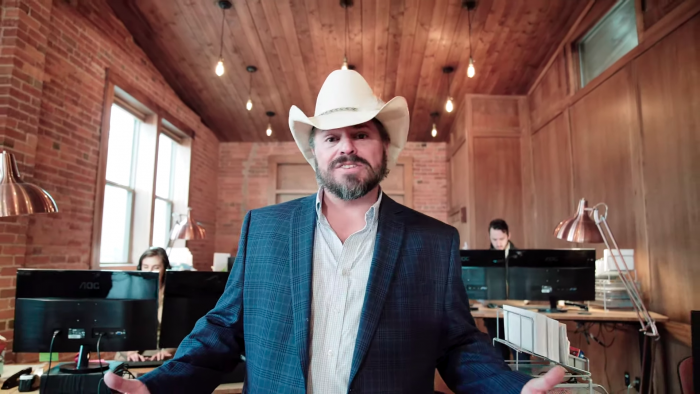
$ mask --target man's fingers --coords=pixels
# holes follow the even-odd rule
[[[143,383],[137,380],[128,380],[118,376],[111,372],[107,372],[105,375],[104,380],[107,386],[112,389],[122,393],[137,394],[149,394],[148,390]]]
[[[553,388],[563,380],[565,373],[565,369],[559,366],[557,366],[548,372],[544,375],[538,378],[530,380],[523,388],[522,393],[525,394],[531,394],[544,393],[548,390],[550,390]]]

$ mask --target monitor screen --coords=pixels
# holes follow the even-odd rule
[[[191,332],[197,321],[209,312],[216,304],[223,293],[229,276],[229,272],[181,271],[167,271],[165,277],[165,283],[161,329],[160,346],[164,348],[175,348],[179,346],[181,341]]]
[[[508,258],[508,299],[515,300],[550,301],[555,300],[580,301],[590,301],[595,299],[595,249],[555,249],[551,250],[518,250],[510,251]]]
[[[76,352],[85,344],[94,350],[101,334],[100,351],[125,351],[157,348],[158,272],[124,271],[19,269],[17,275],[13,352],[49,352],[54,331],[58,331],[53,346],[53,352]]]
[[[465,286],[469,300],[504,300],[507,298],[506,287],[506,265],[505,252],[498,250],[460,250],[460,256],[462,268],[462,280]]]

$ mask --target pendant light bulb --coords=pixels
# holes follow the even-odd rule
[[[431,133],[431,134],[434,139],[437,135],[437,132],[436,125],[434,122],[433,125]]]
[[[453,111],[454,107],[453,101],[452,97],[448,97],[445,107],[445,109],[448,113]]]
[[[347,58],[344,56],[343,62],[341,68],[341,70],[348,70],[348,65]]]
[[[467,75],[469,78],[473,78],[475,75],[475,69],[473,60],[470,56],[470,59],[467,71]]]
[[[268,122],[267,131],[266,129],[266,134],[268,137],[271,136],[272,132],[271,124],[269,123]]]
[[[223,75],[225,70],[224,69],[223,59],[220,59],[217,64],[215,70],[215,72],[217,76],[221,76]]]
[[[249,98],[246,104],[246,108],[249,112],[252,109],[253,105],[252,100]]]

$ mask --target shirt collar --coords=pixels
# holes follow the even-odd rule
[[[367,224],[371,223],[378,221],[378,210],[382,200],[383,192],[380,186],[377,200],[368,210],[365,215],[365,219]],[[324,190],[322,186],[317,193],[316,200],[316,212],[319,219],[323,217],[322,208],[323,196]]]

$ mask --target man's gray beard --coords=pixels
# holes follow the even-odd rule
[[[318,167],[318,163],[314,157],[318,184],[326,190],[344,201],[350,201],[358,199],[364,196],[378,185],[388,175],[386,150],[384,151],[382,161],[380,168],[376,170],[363,160],[357,160],[366,165],[370,173],[368,178],[363,181],[354,175],[348,175],[344,177],[345,182],[339,182],[334,179],[331,173],[336,162],[335,160],[329,164],[329,168],[325,171]]]

